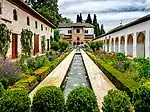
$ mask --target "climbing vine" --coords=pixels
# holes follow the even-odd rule
[[[45,51],[46,43],[45,44],[46,40],[45,36],[42,36],[41,41],[41,43],[42,53],[46,52]]]
[[[9,45],[11,41],[10,37],[11,33],[10,29],[9,31],[6,25],[4,24],[0,24],[0,55],[5,59],[6,59],[6,55],[9,48]]]
[[[33,34],[30,30],[26,29],[23,29],[21,33],[21,42],[22,48],[22,52],[24,52],[26,56],[31,56],[31,51],[33,47],[32,44],[32,38]]]

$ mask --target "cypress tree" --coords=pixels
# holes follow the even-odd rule
[[[105,34],[105,32],[103,24],[101,26],[101,34],[99,35]]]
[[[97,18],[96,14],[94,14],[93,25],[96,26],[97,24]]]
[[[77,15],[77,22],[80,22],[80,17],[81,16]]]
[[[81,24],[83,20],[82,18],[82,14],[80,12],[80,20]]]
[[[91,15],[89,13],[86,20],[86,23],[92,24],[92,22]]]

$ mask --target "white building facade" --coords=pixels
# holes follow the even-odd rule
[[[32,31],[33,35],[33,55],[35,55],[38,53],[42,53],[41,49],[41,37],[44,36],[46,37],[46,49],[48,50],[50,47],[50,38],[54,37],[54,30],[55,26],[50,22],[48,21],[35,11],[23,2],[23,0],[0,0],[0,22],[1,24],[5,24],[11,32],[11,42],[10,47],[8,51],[7,56],[10,58],[16,58],[20,55],[21,51],[21,43],[20,41],[22,29],[27,29]]]
[[[150,14],[132,22],[122,26],[122,25],[112,30],[98,38],[93,41],[97,41],[98,40],[103,42],[104,43],[103,50],[107,52],[121,52],[125,54],[125,55],[133,58],[136,57],[143,57],[147,58],[150,57]]]

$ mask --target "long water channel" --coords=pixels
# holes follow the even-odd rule
[[[89,87],[91,88],[89,80],[87,76],[87,74],[83,61],[82,57],[80,52],[78,51],[79,52],[75,53],[75,55],[73,59],[72,63],[67,74],[67,75],[63,89],[64,89],[64,93],[65,99],[66,99],[68,95],[73,89],[81,87]]]

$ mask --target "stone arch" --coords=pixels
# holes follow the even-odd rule
[[[142,32],[140,32],[137,36],[137,41],[136,52],[138,57],[145,57],[145,34]]]
[[[127,39],[127,55],[132,57],[133,55],[133,35],[130,34]]]
[[[111,52],[114,52],[114,39],[112,37],[111,42]]]
[[[73,42],[73,45],[76,45],[76,42]]]
[[[119,40],[118,36],[115,40],[115,51],[118,52],[119,50]]]
[[[123,35],[120,40],[120,52],[124,53],[125,51],[125,37]]]

